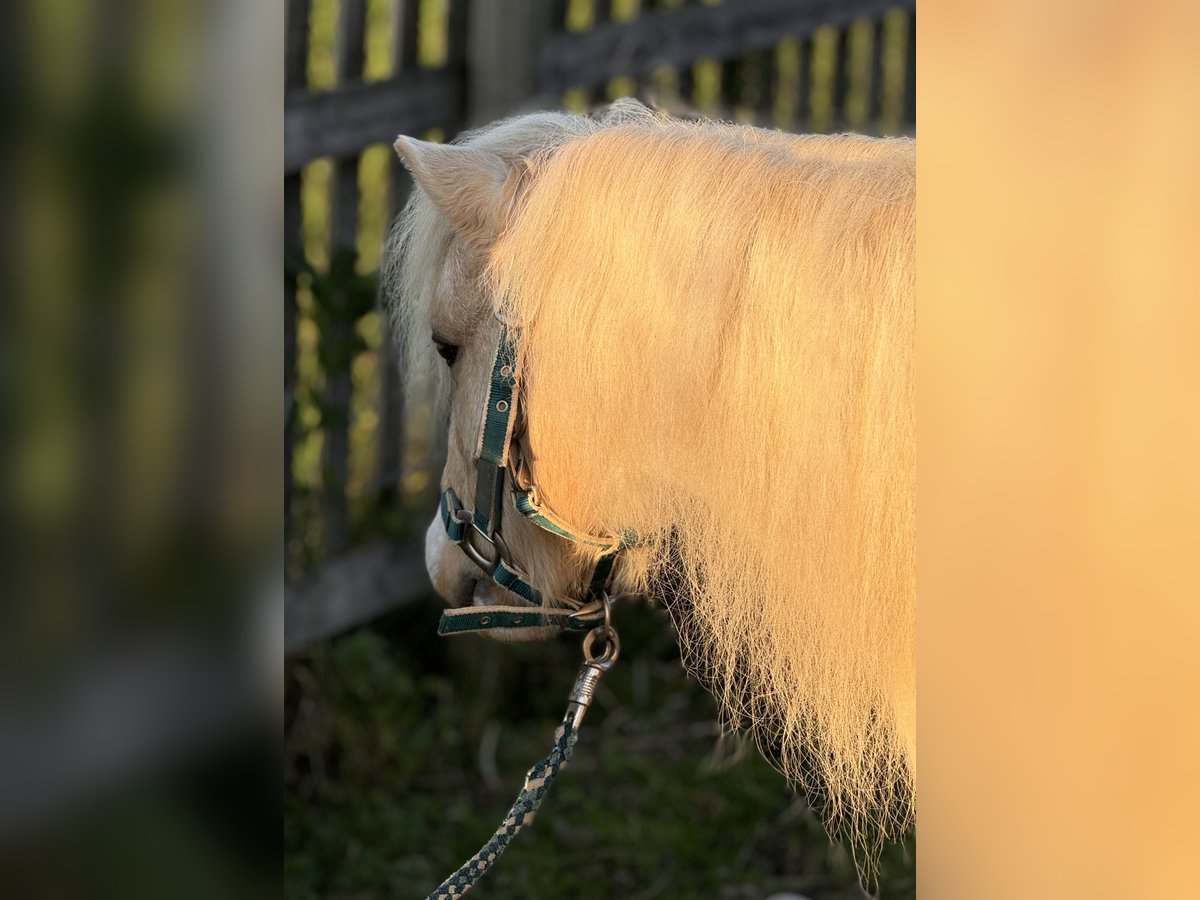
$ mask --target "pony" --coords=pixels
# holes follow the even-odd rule
[[[613,571],[613,591],[659,598],[668,605],[686,665],[716,696],[726,730],[750,734],[767,757],[820,807],[830,830],[866,850],[910,827],[915,810],[915,441],[912,350],[915,308],[915,145],[912,140],[843,135],[794,135],[722,122],[673,120],[634,101],[621,101],[598,119],[559,111],[519,115],[438,145],[401,136],[394,146],[417,186],[388,240],[384,275],[393,324],[404,344],[410,386],[442,396],[448,437],[442,487],[472,496],[482,409],[501,325],[521,334],[518,357],[525,454],[544,503],[580,533],[639,535]],[[597,561],[597,549],[563,540],[511,515],[503,536],[543,596],[579,595]],[[512,603],[450,542],[436,514],[426,536],[426,563],[433,586],[450,607]],[[514,635],[520,640],[545,636],[536,627]]]

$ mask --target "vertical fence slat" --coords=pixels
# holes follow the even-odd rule
[[[756,106],[756,97],[754,80],[759,70],[758,58],[754,54],[750,53],[728,64],[729,74],[728,104],[733,116],[745,118],[749,110]]]
[[[381,506],[392,507],[399,495],[403,461],[405,400],[401,376],[403,357],[390,321],[387,308],[381,296],[380,308],[383,324],[383,330],[380,349],[380,375],[381,381],[378,440],[378,480]],[[393,167],[390,212],[393,219],[402,210],[410,188],[410,180]]]
[[[744,79],[741,90],[743,102],[751,114],[753,123],[759,125],[769,125],[772,105],[771,96],[771,74],[773,70],[773,54],[763,50],[753,52],[747,56],[747,64],[744,69]]]
[[[292,509],[293,481],[293,467],[297,413],[295,396],[297,376],[297,288],[296,277],[285,269],[284,312],[284,416],[285,420],[284,447],[284,530],[285,548],[290,547],[293,532]],[[301,217],[300,176],[295,175],[284,178],[284,245],[287,252],[295,253],[300,246]]]
[[[469,27],[475,12],[473,0],[447,0],[449,6],[447,14],[447,67],[458,71],[464,78],[467,87],[463,94],[469,94],[470,84],[466,70],[470,47]],[[534,22],[528,22],[529,27],[533,27]],[[462,111],[458,111],[461,117]]]
[[[337,51],[338,81],[343,84],[361,80],[365,61],[365,39],[366,5],[365,0],[340,0],[338,16],[338,40]]]
[[[285,269],[284,278],[284,397],[285,413],[284,452],[284,511],[285,559],[290,548],[293,532],[293,512],[292,507],[296,420],[297,340],[297,286],[295,274]],[[285,91],[301,90],[306,83],[309,7],[309,0],[288,0],[285,15]],[[301,180],[298,173],[285,177],[284,192],[284,246],[286,252],[297,253],[301,246]]]
[[[343,285],[335,285],[334,313],[322,340],[330,343],[336,358],[345,363],[326,373],[326,418],[323,448],[323,516],[325,527],[325,554],[335,555],[345,550],[349,542],[349,523],[347,497],[349,466],[349,432],[352,392],[351,361],[345,351],[353,336],[354,323],[345,312],[348,299]],[[352,256],[356,248],[359,194],[358,189],[359,161],[358,156],[336,161],[333,180],[332,213],[332,258]],[[339,10],[338,57],[338,81],[342,84],[361,80],[364,62],[365,0],[342,0]]]
[[[871,99],[868,111],[868,117],[871,133],[881,134],[880,124],[883,118],[884,103],[885,75],[884,63],[886,32],[885,20],[881,18],[873,23],[873,31],[871,77],[872,90]]]
[[[469,15],[465,24],[463,48],[472,63],[467,69],[467,122],[472,125],[484,124],[502,116],[511,115],[521,104],[538,93],[537,68],[542,44],[554,26],[554,7],[542,0],[469,0]],[[468,0],[456,0],[451,9],[467,5]]]
[[[381,388],[380,400],[379,467],[380,503],[386,507],[391,507],[402,493],[405,435],[405,398],[401,374],[404,363],[402,349],[398,344],[398,335],[394,333],[385,304],[381,302],[384,325],[383,339],[380,352]],[[419,13],[419,0],[401,0],[397,13],[394,47],[394,70],[399,77],[414,73],[418,69]],[[389,168],[390,195],[389,200],[389,219],[394,221],[406,204],[412,187],[411,178],[396,154],[391,153]]]
[[[679,100],[683,102],[684,109],[680,110],[671,110],[671,112],[681,112],[685,115],[696,115],[696,75],[691,66],[679,66],[678,92]]]
[[[717,114],[723,118],[733,119],[735,102],[738,95],[738,77],[740,67],[737,60],[733,59],[719,60],[719,92],[717,100]]]
[[[310,0],[287,0],[285,28],[285,90],[299,89],[305,87],[309,38],[309,22]]]
[[[829,131],[840,131],[845,125],[845,106],[850,84],[850,30],[848,26],[838,28],[838,33],[834,61],[833,97]]]
[[[780,42],[770,53],[766,54],[764,78],[766,86],[765,109],[770,115],[770,123],[781,129],[790,130],[807,122],[808,110],[807,83],[807,67],[809,60],[805,50],[808,41],[792,37]]]
[[[546,4],[549,8],[549,15],[553,32],[560,32],[566,30],[567,12],[569,4],[569,0],[546,0]]]
[[[411,72],[417,68],[417,56],[419,33],[419,0],[399,0],[400,5],[395,22],[396,28],[394,46],[397,73]]]
[[[797,121],[801,123],[809,122],[811,116],[812,72],[813,46],[811,37],[806,37],[798,42],[798,82],[796,88],[798,98]]]
[[[915,127],[916,117],[916,41],[915,18],[910,14],[905,17],[907,30],[907,37],[905,69],[906,73],[904,88],[904,122],[911,124]]]

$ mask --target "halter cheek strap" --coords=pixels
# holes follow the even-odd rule
[[[516,369],[517,346],[503,322],[491,374],[477,449],[477,474],[473,512],[465,509],[452,488],[443,492],[439,510],[448,537],[497,584],[522,600],[523,606],[466,607],[444,611],[438,630],[441,635],[500,629],[552,628],[584,632],[604,624],[603,606],[595,601],[606,587],[618,554],[636,539],[631,533],[612,538],[574,532],[538,502],[535,489],[518,487],[518,479],[512,478],[513,507],[538,527],[563,538],[601,551],[584,600],[559,599],[566,606],[550,606],[512,559],[500,530],[503,509],[506,477],[510,476],[519,391]]]

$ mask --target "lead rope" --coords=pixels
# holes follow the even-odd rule
[[[591,702],[600,679],[617,660],[620,646],[616,631],[607,623],[589,631],[583,642],[584,659],[571,692],[564,717],[556,732],[554,745],[549,754],[527,771],[523,786],[507,816],[493,835],[480,850],[427,896],[427,900],[447,900],[463,896],[491,867],[524,825],[531,823],[541,803],[558,773],[569,762],[577,739],[579,726]],[[604,640],[604,648],[598,657],[593,655],[593,646],[600,637]]]

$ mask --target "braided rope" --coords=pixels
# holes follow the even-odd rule
[[[494,863],[523,826],[532,822],[536,812],[558,773],[569,762],[577,737],[572,724],[572,714],[570,710],[555,733],[555,743],[549,754],[528,771],[522,789],[504,821],[484,846],[428,896],[427,900],[449,900],[463,896]]]

